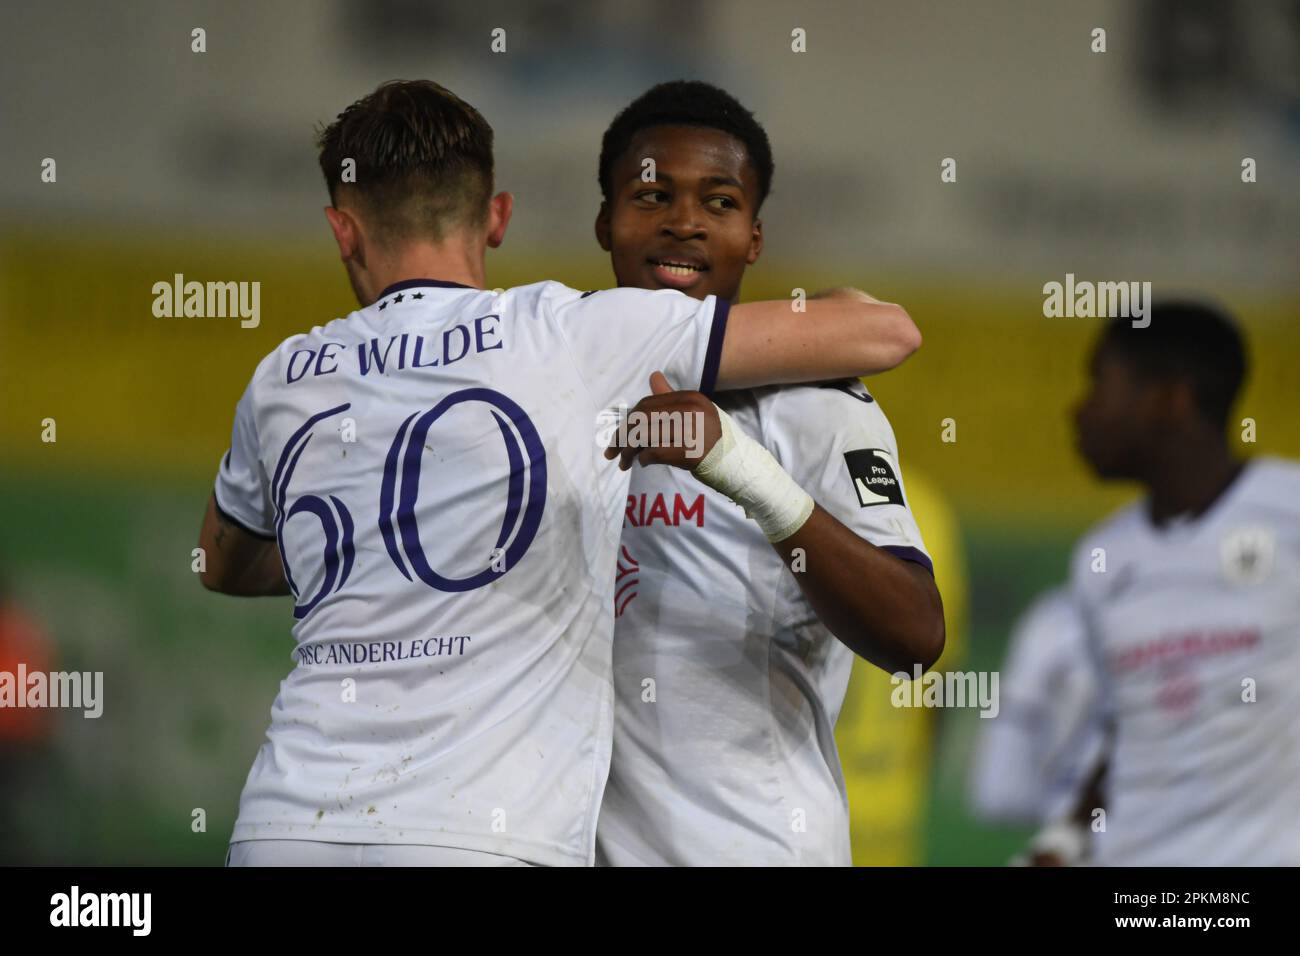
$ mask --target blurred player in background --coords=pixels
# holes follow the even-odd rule
[[[1085,624],[1066,587],[1060,587],[1038,597],[1015,625],[1001,672],[999,711],[995,717],[980,721],[981,734],[971,772],[971,804],[977,816],[990,823],[1041,828],[1029,851],[1031,856],[1042,858],[1051,853],[1059,863],[1083,862],[1087,848],[1087,831],[1072,820],[1080,795],[1097,764],[1103,744],[1098,711],[1098,689],[1087,646]]]
[[[853,299],[811,303],[807,317],[792,314],[786,301],[731,307],[729,300],[620,289],[584,295],[551,281],[494,293],[485,291],[485,249],[502,243],[513,205],[509,193],[493,194],[493,130],[476,110],[433,82],[393,82],[349,107],[322,133],[320,163],[333,202],[325,211],[361,310],[285,341],[260,363],[236,409],[231,448],[224,456],[201,529],[205,587],[234,595],[294,594],[295,667],[280,688],[268,734],[246,781],[228,859],[234,865],[559,865],[592,863],[596,817],[608,766],[612,729],[611,653],[613,576],[628,477],[605,459],[595,439],[606,410],[635,398],[656,369],[707,394],[712,388],[866,373],[897,364],[914,326],[899,307]]]
[[[705,489],[680,469],[636,468],[627,500],[616,594],[615,662],[616,714],[614,755],[598,828],[598,861],[614,865],[846,865],[851,862],[848,807],[833,732],[855,653],[890,671],[932,665],[944,647],[943,613],[931,562],[907,504],[894,434],[879,405],[856,379],[811,386],[757,389],[718,396],[721,419],[756,456],[737,495],[717,482]],[[749,112],[721,89],[695,81],[655,86],[618,115],[604,136],[598,170],[603,198],[595,229],[621,287],[682,290],[692,297],[737,301],[745,269],[759,258],[764,240],[758,213],[769,191],[773,168],[768,137]],[[768,502],[753,491],[771,470],[802,507],[791,521],[767,521]],[[875,301],[854,290],[833,290],[827,296]]]
[[[1300,865],[1300,464],[1270,456],[1238,461],[1227,438],[1231,410],[1246,374],[1243,338],[1228,315],[1209,305],[1176,302],[1154,305],[1146,329],[1117,318],[1106,329],[1091,360],[1091,388],[1075,413],[1080,451],[1101,479],[1138,481],[1148,494],[1084,535],[1072,564],[1072,591],[1084,620],[1112,735],[1104,791],[1105,829],[1095,835],[1095,860],[1102,865]],[[1080,818],[1095,815],[1085,803]]]

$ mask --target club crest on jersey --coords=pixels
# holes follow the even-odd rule
[[[1235,529],[1224,537],[1220,546],[1220,554],[1223,573],[1229,582],[1236,584],[1253,584],[1265,580],[1272,571],[1275,541],[1273,532],[1267,528],[1255,526]]]
[[[861,449],[843,453],[861,507],[888,504],[904,505],[904,501],[895,463],[890,453],[882,449]]]

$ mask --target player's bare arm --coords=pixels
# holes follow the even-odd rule
[[[278,547],[275,541],[255,536],[224,517],[216,505],[215,494],[209,500],[200,533],[199,546],[204,551],[206,568],[200,574],[201,583],[209,590],[236,596],[263,596],[288,595],[290,591],[284,575]]]
[[[721,352],[718,380],[719,389],[742,389],[767,384],[786,384],[878,374],[898,366],[920,347],[922,336],[906,310],[896,304],[880,302],[853,289],[838,289],[806,302],[806,312],[796,312],[789,301],[775,300],[733,306]]]
[[[932,575],[919,564],[898,557],[878,547],[853,532],[820,506],[816,507],[798,532],[773,544],[787,566],[804,567],[794,578],[819,618],[835,636],[858,655],[889,672],[912,672],[913,666],[931,667],[945,648],[945,625],[941,598]],[[803,560],[795,561],[796,551]]]
[[[650,381],[652,393],[635,406],[633,414],[676,413],[695,416],[702,425],[701,442],[668,441],[649,446],[632,444],[633,433],[629,430],[606,451],[606,458],[619,457],[619,467],[625,471],[635,461],[641,465],[664,464],[689,470],[745,507],[747,511],[769,511],[758,518],[787,567],[792,565],[797,551],[803,558],[796,580],[820,619],[835,636],[858,655],[889,672],[910,671],[916,663],[928,669],[941,655],[946,637],[942,601],[931,573],[916,563],[902,559],[866,541],[810,499],[801,504],[796,486],[764,491],[768,478],[751,465],[739,468],[737,479],[714,481],[701,471],[725,433],[721,414],[712,401],[697,391],[673,391],[663,374],[655,372]],[[764,497],[789,499],[767,509]]]

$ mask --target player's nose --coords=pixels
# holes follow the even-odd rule
[[[680,240],[706,237],[707,231],[701,212],[693,203],[677,202],[671,206],[661,225],[662,232]]]
[[[675,223],[665,224],[662,229],[663,234],[680,241],[685,241],[693,239],[703,239],[707,237],[707,231],[699,224],[683,222],[684,223]]]

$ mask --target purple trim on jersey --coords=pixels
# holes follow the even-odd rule
[[[834,389],[840,391],[850,397],[867,404],[872,404],[875,400],[858,379],[847,379],[823,383],[816,387]],[[865,394],[859,395],[853,389],[854,384],[863,386]]]
[[[727,300],[715,298],[712,328],[707,346],[699,390],[707,396],[712,396],[715,389],[720,362],[722,345],[731,303]]]
[[[252,529],[224,510],[220,505],[214,492],[213,500],[216,511],[221,518],[228,523],[234,525],[247,534],[262,540],[271,541],[277,540],[275,534],[268,534]]]
[[[906,546],[885,545],[881,549],[901,559],[910,561],[923,567],[933,578],[934,570],[932,560],[918,549]]]
[[[392,293],[404,290],[409,288],[426,287],[473,289],[474,287],[455,282],[432,279],[410,279],[397,282],[383,290],[376,298],[376,302]]]

